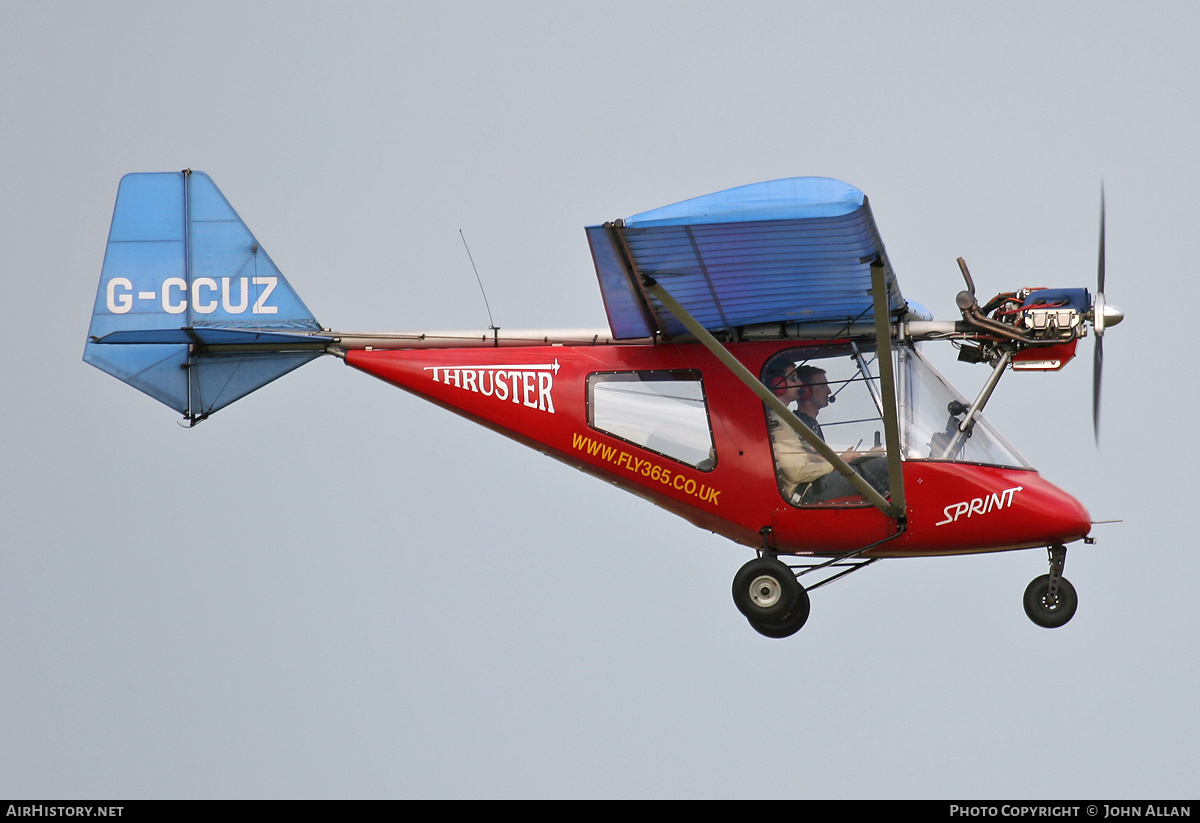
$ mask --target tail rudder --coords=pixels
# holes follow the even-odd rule
[[[315,333],[322,328],[207,174],[190,171],[125,175],[120,185],[83,359],[182,413],[192,424],[318,356],[330,340]]]

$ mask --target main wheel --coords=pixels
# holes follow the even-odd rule
[[[757,558],[745,564],[736,574],[733,582],[732,593],[735,604],[741,613],[752,621],[764,623],[775,623],[791,615],[803,590],[791,569],[781,562],[773,558]]]
[[[810,600],[806,591],[801,587],[797,601],[791,613],[781,620],[774,622],[764,622],[753,620],[748,621],[755,630],[766,637],[775,638],[783,638],[791,636],[800,630],[806,622],[810,613]]]
[[[1069,622],[1075,613],[1078,604],[1076,591],[1066,578],[1059,577],[1056,597],[1051,598],[1049,594],[1050,575],[1042,575],[1031,581],[1024,594],[1024,608],[1027,615],[1035,624],[1044,628],[1057,628]]]

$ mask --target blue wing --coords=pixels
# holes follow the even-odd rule
[[[778,180],[744,186],[704,196],[587,229],[611,330],[617,339],[686,333],[681,323],[641,288],[641,276],[652,276],[710,331],[718,332],[761,323],[845,323],[873,321],[870,264],[877,256],[884,262],[890,312],[902,312],[905,306],[865,196],[856,188],[836,179],[807,177]]]

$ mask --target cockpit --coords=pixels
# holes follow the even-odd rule
[[[888,494],[884,429],[885,405],[879,379],[877,357],[873,342],[851,342],[792,348],[775,354],[764,365],[760,378],[798,418],[882,494]],[[902,460],[944,461],[1021,468],[1031,468],[1021,456],[969,402],[911,345],[898,345],[893,348]],[[867,501],[774,412],[765,409],[781,494],[793,505],[862,505]]]

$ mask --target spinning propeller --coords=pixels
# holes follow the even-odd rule
[[[1093,415],[1094,435],[1097,446],[1099,442],[1100,402],[1101,396],[1103,359],[1103,335],[1106,328],[1119,324],[1124,318],[1123,312],[1115,306],[1106,304],[1104,291],[1105,287],[1105,217],[1104,192],[1102,185],[1098,264],[1097,291],[1093,301],[1092,312],[1092,322],[1096,337],[1094,349],[1093,380]]]

